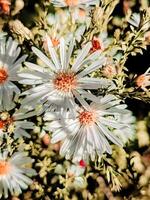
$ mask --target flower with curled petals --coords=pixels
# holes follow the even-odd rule
[[[78,162],[81,160],[87,161],[90,157],[93,162],[98,154],[99,158],[104,152],[111,154],[112,150],[109,142],[113,143],[119,146],[123,146],[123,143],[121,139],[113,133],[114,130],[118,130],[129,127],[131,125],[120,121],[120,115],[124,115],[129,111],[124,108],[126,108],[126,104],[120,104],[120,100],[118,100],[115,96],[111,95],[107,95],[103,97],[96,97],[98,98],[93,97],[95,101],[89,105],[84,101],[82,101],[82,108],[76,108],[76,115],[75,117],[68,113],[64,116],[59,113],[46,112],[44,120],[49,122],[46,123],[46,129],[53,132],[51,142],[55,143],[62,140],[63,143],[60,149],[60,154],[66,157],[66,159],[73,159],[73,162]]]
[[[34,107],[39,104],[43,104],[46,109],[51,107],[53,105],[66,109],[74,110],[75,100],[83,93],[89,89],[97,89],[103,87],[107,88],[113,83],[107,79],[99,78],[94,78],[89,76],[90,73],[102,67],[106,60],[104,56],[98,51],[90,55],[91,44],[90,42],[85,45],[78,53],[76,58],[72,60],[72,53],[74,48],[74,44],[73,39],[68,47],[65,43],[63,38],[60,39],[59,52],[60,50],[59,56],[52,44],[51,39],[47,38],[48,44],[49,53],[51,57],[50,59],[46,56],[38,49],[34,47],[32,49],[35,54],[48,66],[44,67],[28,62],[26,62],[27,69],[26,69],[19,73],[19,75],[21,78],[20,83],[28,85],[35,86],[28,90],[22,93],[22,95],[28,95],[23,99],[22,104],[24,106],[28,105]]]

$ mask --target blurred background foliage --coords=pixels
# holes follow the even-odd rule
[[[150,200],[150,137],[149,133],[150,129],[150,96],[142,91],[137,90],[134,92],[130,82],[136,76],[144,73],[150,66],[150,40],[144,49],[142,49],[142,55],[140,51],[135,54],[136,55],[129,54],[122,64],[124,66],[128,69],[126,73],[128,82],[125,90],[120,94],[125,98],[130,110],[132,110],[137,119],[136,126],[136,139],[128,144],[124,149],[114,146],[112,156],[104,155],[101,161],[97,161],[88,165],[84,177],[82,174],[82,182],[78,184],[74,184],[75,177],[69,176],[67,174],[67,170],[71,163],[58,156],[59,144],[53,145],[50,144],[50,137],[48,134],[40,139],[39,135],[42,129],[42,117],[33,118],[37,126],[32,134],[32,140],[26,140],[24,148],[28,151],[30,156],[35,159],[33,166],[37,171],[38,175],[34,177],[34,181],[30,188],[21,195],[12,197],[11,200],[30,200],[34,199],[47,200],[56,199],[75,200],[79,199],[88,200]],[[42,37],[49,30],[49,26],[47,22],[47,17],[48,13],[54,13],[57,9],[50,5],[50,0],[13,0],[10,2],[6,0],[5,10],[2,0],[0,3],[0,30],[6,32],[12,37],[17,39],[22,47],[24,53],[28,53],[31,60],[35,59],[31,53],[30,55],[31,46],[35,45],[42,48]],[[114,9],[111,13],[111,17],[107,26],[107,30],[110,36],[114,36],[121,44],[126,33],[131,31],[128,25],[124,23],[125,19],[129,17],[133,13],[143,12],[144,9],[149,9],[148,11],[150,14],[150,1],[146,0],[122,0],[118,1],[106,1],[115,4]],[[20,139],[19,143],[22,144],[25,142]],[[82,40],[88,40],[85,32],[85,38]],[[16,145],[15,141],[10,141]]]

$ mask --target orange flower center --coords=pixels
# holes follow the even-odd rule
[[[79,16],[81,17],[85,17],[86,13],[85,10],[81,9],[79,9]]]
[[[5,125],[5,122],[1,120],[0,121],[0,129],[3,129]]]
[[[9,14],[10,10],[10,4],[11,4],[9,0],[0,0],[0,7],[5,14]]]
[[[81,167],[85,168],[86,166],[86,162],[84,160],[80,160],[79,165]]]
[[[67,5],[68,6],[77,6],[78,4],[78,0],[65,0],[65,2]]]
[[[60,42],[59,41],[59,40],[55,38],[51,38],[51,39],[53,46],[54,47],[58,46]]]
[[[0,69],[0,84],[3,84],[7,79],[8,78],[8,74],[5,69]]]
[[[80,123],[84,125],[90,125],[94,123],[95,121],[95,117],[94,113],[88,111],[84,111],[80,113],[79,118]]]
[[[0,129],[4,129],[8,127],[6,126],[8,126],[14,122],[14,121],[13,117],[12,117],[8,118],[9,119],[2,121],[4,120],[0,120]]]
[[[75,89],[75,88],[77,84],[77,80],[75,74],[70,72],[71,73],[66,72],[62,72],[58,74],[57,74],[56,78],[54,80],[54,85],[56,89],[62,92],[71,92],[71,90]]]
[[[10,171],[11,166],[10,165],[8,162],[4,161],[0,161],[0,175],[5,175],[9,173]]]
[[[96,38],[95,37],[92,41],[92,45],[91,52],[94,52],[98,50],[104,50],[104,48],[102,42],[101,42]]]

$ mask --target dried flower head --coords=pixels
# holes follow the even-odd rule
[[[107,77],[108,78],[112,78],[117,75],[117,71],[116,66],[112,64],[109,64],[107,65],[102,68],[102,72],[103,76]]]
[[[148,69],[145,73],[141,75],[136,78],[136,85],[145,91],[147,91],[147,87],[149,87],[150,85],[150,75],[149,71],[150,73],[150,68],[148,68]]]

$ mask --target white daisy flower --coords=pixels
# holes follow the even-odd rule
[[[36,85],[36,86],[22,93],[22,95],[27,95],[25,99],[21,102],[23,106],[29,105],[34,108],[37,104],[44,104],[47,108],[54,104],[55,105],[68,109],[68,108],[74,110],[75,98],[79,99],[78,98],[80,93],[82,93],[86,90],[91,89],[97,89],[103,87],[108,88],[112,82],[107,79],[99,78],[92,78],[87,75],[92,72],[102,67],[106,60],[104,56],[100,55],[98,51],[92,54],[88,54],[91,48],[91,42],[87,43],[84,47],[78,54],[76,58],[72,64],[71,56],[73,51],[74,45],[73,41],[69,44],[68,51],[66,51],[65,41],[61,37],[59,48],[60,51],[59,58],[49,38],[47,39],[48,47],[51,59],[46,56],[38,49],[34,47],[32,49],[35,54],[48,66],[47,68],[28,62],[25,63],[28,69],[24,71],[19,73],[19,75],[21,78],[20,83],[28,85]]]
[[[30,117],[36,114],[34,113],[36,112],[27,112],[26,110],[20,109],[21,110],[17,110],[14,114],[11,115],[7,112],[1,112],[0,115],[0,136],[2,139],[5,135],[6,138],[8,134],[12,134],[13,132],[15,139],[21,137],[26,137],[30,138],[31,137],[29,133],[26,130],[26,129],[29,130],[34,128],[34,123],[27,121],[26,118]]]
[[[21,58],[17,59],[19,55],[21,50],[16,41],[13,41],[10,37],[6,43],[6,38],[2,38],[0,44],[0,109],[2,108],[5,110],[9,109],[8,106],[12,101],[15,94],[19,94],[20,92],[19,88],[12,82],[17,81],[18,81],[17,71],[18,71],[23,61],[25,60],[26,56],[22,56]]]
[[[72,14],[72,16],[75,22],[76,21],[79,23],[85,23],[88,18],[90,21],[89,15],[89,11],[84,9],[78,8],[74,9],[74,12]]]
[[[59,10],[55,13],[49,13],[47,16],[47,20],[49,27],[48,33],[47,33],[50,37],[52,41],[52,44],[54,39],[55,39],[59,40],[60,38],[68,33],[68,23],[70,20],[70,14],[68,10],[63,10],[61,9]],[[43,37],[46,39],[46,38],[45,34]],[[68,38],[65,38],[65,42],[66,40]]]
[[[77,8],[79,7],[75,8],[70,13],[71,17],[72,15],[72,20],[75,25],[76,23],[76,27],[78,24],[78,26],[83,25],[88,29],[91,23],[91,18],[90,16],[91,8],[84,9],[82,8]]]
[[[72,39],[73,36],[78,42],[80,42],[85,31],[88,26],[89,28],[90,22],[90,18],[87,16],[88,12],[88,11],[78,8],[77,8],[70,14],[71,13],[67,10],[60,10],[54,14],[48,14],[47,19],[48,23],[50,26],[48,33],[54,46],[57,46],[59,43],[60,37],[61,39],[62,35],[65,40],[66,44],[68,44]],[[73,28],[69,29],[68,30],[68,26],[70,26],[70,18],[72,14],[72,20],[74,24]],[[44,40],[47,46],[46,39],[45,35],[44,38]],[[47,47],[46,49],[47,52]],[[77,22],[79,23],[76,23]]]
[[[46,112],[44,119],[46,121],[51,121],[46,124],[46,129],[53,132],[51,142],[56,143],[59,141],[63,141],[63,143],[60,150],[60,154],[64,156],[68,159],[73,158],[73,162],[78,162],[83,159],[84,160],[88,160],[89,156],[93,160],[95,159],[96,155],[101,156],[105,152],[111,154],[112,152],[111,147],[108,141],[115,144],[119,146],[123,146],[123,143],[120,138],[116,136],[113,132],[115,129],[119,129],[130,126],[128,124],[122,123],[118,119],[122,113],[122,115],[127,113],[126,106],[125,104],[120,104],[120,100],[118,100],[115,96],[111,95],[107,95],[103,97],[95,97],[89,94],[89,98],[94,99],[96,103],[91,103],[91,105],[87,104],[83,99],[82,102],[83,108],[76,108],[76,115],[74,118],[69,112],[65,115],[62,115],[59,113]]]
[[[51,2],[54,6],[59,7],[86,7],[95,5],[100,1],[98,0],[52,0]]]
[[[55,13],[49,13],[47,16],[47,21],[50,26],[57,26],[57,28],[61,29],[62,28],[58,26],[62,25],[65,25],[68,21],[70,17],[70,14],[68,10],[61,9],[59,10]]]
[[[32,181],[28,176],[32,176],[36,174],[34,170],[28,167],[27,166],[31,165],[33,161],[31,158],[26,156],[24,152],[20,152],[14,153],[9,159],[7,151],[3,153],[0,153],[0,199],[3,195],[5,197],[3,198],[8,198],[8,195],[10,191],[11,195],[17,195],[21,193],[22,193],[22,189],[27,189],[28,185],[29,185],[33,182]]]

